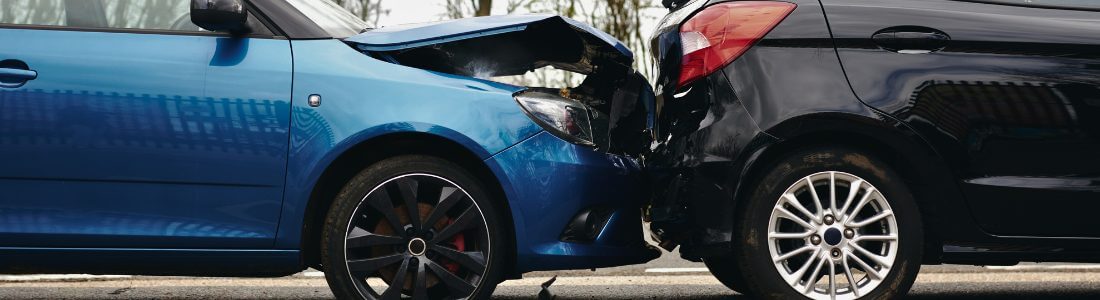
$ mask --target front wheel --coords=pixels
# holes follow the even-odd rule
[[[800,152],[782,159],[761,181],[742,212],[740,224],[736,231],[739,255],[738,265],[744,272],[747,292],[764,298],[779,299],[892,299],[904,294],[915,280],[921,262],[923,241],[921,219],[913,198],[899,177],[885,164],[864,153],[841,149],[826,148]]]
[[[365,169],[351,180],[337,196],[327,216],[322,245],[324,271],[333,293],[340,299],[401,299],[404,295],[416,299],[488,299],[501,278],[506,239],[499,228],[497,212],[481,184],[459,166],[439,158],[424,156],[402,156],[381,161]]]

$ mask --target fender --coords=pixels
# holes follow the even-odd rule
[[[339,156],[356,145],[379,137],[397,133],[417,133],[433,135],[457,143],[482,160],[539,132],[541,128],[528,118],[512,97],[519,87],[463,76],[440,73],[387,63],[367,56],[338,40],[293,41],[295,56],[295,74],[287,181],[275,249],[297,249],[301,246],[302,224],[311,193],[325,169]],[[311,95],[320,95],[321,103],[316,108],[304,101]],[[451,101],[443,102],[431,98],[448,94]],[[493,122],[483,122],[487,119],[497,120]],[[452,116],[443,119],[440,115]],[[373,105],[382,102],[386,105]]]

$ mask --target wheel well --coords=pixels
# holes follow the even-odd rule
[[[937,200],[942,198],[932,189],[924,188],[935,184],[928,175],[932,167],[920,165],[919,160],[909,159],[899,147],[922,147],[918,144],[902,145],[892,144],[864,133],[845,131],[818,131],[787,138],[767,148],[745,174],[745,178],[750,179],[742,183],[742,187],[751,187],[756,185],[755,180],[759,180],[767,168],[786,156],[801,149],[829,146],[834,147],[839,146],[866,153],[884,162],[902,177],[903,182],[911,191],[920,211],[925,233],[925,262],[938,262],[942,248],[942,239],[937,227],[930,224],[938,224],[939,217],[936,212],[939,206]],[[742,188],[737,197],[751,197],[751,192]],[[736,209],[740,210],[746,201],[739,199]]]
[[[356,145],[343,153],[329,164],[312,190],[306,210],[303,225],[302,247],[304,264],[309,267],[321,269],[321,238],[325,217],[335,197],[349,180],[365,168],[376,162],[395,156],[414,154],[435,156],[457,164],[473,174],[485,187],[490,195],[503,209],[504,224],[508,234],[515,236],[510,210],[503,190],[490,169],[476,155],[456,142],[434,135],[422,133],[398,133],[377,137]],[[514,258],[507,258],[508,270],[514,269]],[[510,245],[513,250],[516,245]]]

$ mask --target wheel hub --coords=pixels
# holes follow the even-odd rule
[[[839,244],[842,240],[842,234],[840,230],[836,228],[830,228],[825,231],[824,236],[824,241],[831,246],[835,246]]]
[[[409,253],[415,256],[423,256],[427,249],[427,243],[423,239],[419,238],[413,238],[408,244],[408,249]]]

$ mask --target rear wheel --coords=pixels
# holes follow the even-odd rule
[[[405,296],[415,299],[484,299],[489,297],[501,277],[506,240],[499,229],[490,232],[489,228],[498,228],[499,217],[480,183],[457,165],[438,158],[425,156],[403,156],[385,160],[369,167],[353,178],[338,195],[327,217],[323,241],[324,269],[331,289],[339,299],[399,299]]]
[[[921,262],[923,235],[918,209],[911,195],[900,179],[887,165],[863,153],[841,149],[827,148],[801,152],[784,158],[764,177],[747,203],[735,233],[738,244],[737,266],[745,277],[744,291],[764,298],[783,299],[807,298],[812,299],[892,299],[904,294],[914,281]]]
[[[705,258],[704,263],[713,276],[729,289],[739,292],[743,291],[744,283],[744,277],[738,267],[736,260],[736,258],[729,255],[723,256]]]

